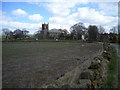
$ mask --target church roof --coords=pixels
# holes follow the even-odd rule
[[[52,29],[47,32],[58,33],[63,33],[57,29]]]

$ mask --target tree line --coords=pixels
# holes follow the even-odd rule
[[[91,42],[96,41],[103,41],[107,39],[110,42],[117,42],[119,41],[117,31],[117,30],[114,26],[111,30],[110,28],[110,32],[109,34],[105,32],[105,28],[101,26],[91,25],[87,26],[89,27],[87,29],[83,23],[77,23],[72,26],[70,28],[71,33],[69,33],[68,35],[67,30],[63,30],[64,32],[65,33],[60,33],[59,35],[59,39],[64,40],[82,40],[82,35],[84,35],[84,39],[87,41]],[[13,31],[12,31],[6,28],[3,28],[2,30],[2,34],[4,38],[4,40],[24,40],[31,39],[35,40],[35,38],[39,38],[40,36],[40,31],[42,30],[38,30],[35,34],[31,36],[29,35],[29,31],[25,29],[19,30],[21,29],[17,29]],[[62,32],[62,29],[58,29],[61,30]]]
[[[13,32],[6,28],[5,28],[3,29],[2,30],[2,34],[6,40],[10,39],[19,40],[17,39],[21,40],[27,38],[28,36],[29,31],[25,29],[22,30],[18,29],[14,30]]]

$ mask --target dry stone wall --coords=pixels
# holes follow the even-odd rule
[[[60,77],[56,80],[55,80],[52,82],[48,84],[43,85],[43,88],[101,88],[105,81],[106,81],[107,75],[107,64],[108,64],[110,60],[109,55],[110,55],[109,50],[111,48],[108,48],[108,50],[102,51],[104,52],[100,55],[95,57],[91,60],[88,60],[75,68],[75,69],[67,73],[66,73]]]

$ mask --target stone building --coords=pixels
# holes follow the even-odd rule
[[[50,30],[49,31],[49,38],[54,39],[59,39],[59,35],[64,32],[58,29],[52,29]]]
[[[47,39],[49,35],[48,30],[49,32],[49,23],[46,24],[45,22],[43,25],[42,23],[42,29],[40,33],[41,33],[41,39]]]
[[[42,30],[40,32],[40,39],[59,39],[60,38],[60,34],[63,33],[65,33],[66,32],[67,34],[67,30],[65,29],[53,29],[49,30],[49,23],[43,23],[42,26]]]

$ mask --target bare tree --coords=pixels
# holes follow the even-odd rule
[[[23,37],[26,38],[29,32],[29,31],[25,29],[21,30],[23,31]]]
[[[43,28],[39,28],[39,30],[35,32],[34,36],[36,39],[40,39],[41,35],[41,29]]]
[[[101,34],[105,33],[105,28],[102,26],[98,26],[98,32]]]
[[[73,33],[74,38],[79,39],[81,39],[82,34],[84,34],[84,31],[88,29],[83,25],[85,24],[82,23],[77,23],[74,25],[70,27],[72,28],[70,28],[72,35]]]
[[[118,34],[118,30],[117,27],[113,26],[115,27],[113,27],[110,29],[110,33],[117,34]]]
[[[2,31],[2,35],[6,37],[7,40],[12,34],[12,30],[11,32],[8,28],[3,28]]]

